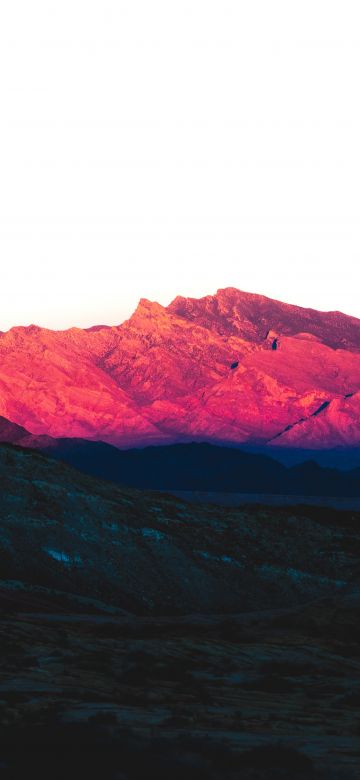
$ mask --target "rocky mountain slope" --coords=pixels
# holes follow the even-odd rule
[[[166,495],[133,491],[88,477],[33,451],[0,445],[1,518],[0,539],[0,568],[2,581],[21,581],[29,585],[56,589],[103,601],[118,609],[144,614],[178,614],[190,612],[228,612],[291,606],[347,588],[358,573],[359,534],[358,515],[308,507],[275,509],[243,507],[193,506]]]
[[[358,445],[360,437],[360,321],[338,312],[324,313],[289,305],[229,288],[199,300],[176,298],[167,308],[143,299],[130,319],[118,327],[98,327],[55,332],[34,326],[14,328],[0,336],[0,414],[35,434],[56,437],[77,437],[100,440],[123,447],[188,440],[249,443],[280,447],[321,448]]]
[[[359,657],[354,628],[359,618],[359,514],[308,507],[285,508],[192,506],[169,496],[126,489],[85,476],[37,452],[11,445],[0,445],[0,767],[3,780],[28,777],[134,779],[149,777],[197,780],[273,780],[277,778],[307,780],[355,780],[359,769],[357,712],[359,700]]]
[[[35,435],[31,434],[23,427],[11,422],[5,418],[0,416],[0,443],[5,443],[14,444],[22,447],[37,448],[44,448],[58,445],[56,440],[44,435]]]

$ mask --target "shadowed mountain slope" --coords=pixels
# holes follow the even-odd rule
[[[287,508],[191,506],[169,496],[122,488],[84,475],[33,450],[0,445],[0,733],[1,775],[5,778],[93,778],[138,780],[147,777],[205,780],[273,780],[277,778],[304,780],[355,780],[359,769],[357,711],[359,654],[354,632],[359,616],[358,586],[360,554],[359,514],[308,507]]]
[[[287,495],[360,497],[360,468],[344,471],[319,466],[313,459],[289,468],[264,455],[249,453],[237,449],[205,444],[183,444],[122,451],[103,443],[74,440],[59,440],[56,446],[45,449],[46,454],[66,462],[84,472],[95,476],[140,489],[163,490],[175,490]]]
[[[358,515],[305,507],[294,509],[230,509],[212,506],[193,506],[163,495],[137,492],[93,479],[32,451],[0,445],[1,497],[0,559],[2,580],[23,581],[29,585],[53,588],[106,602],[118,608],[143,613],[227,612],[297,604],[345,587],[352,581],[358,566]]]
[[[40,450],[50,457],[63,461],[85,473],[120,484],[140,489],[198,491],[223,493],[267,495],[335,497],[360,497],[360,468],[345,469],[322,466],[315,460],[314,455],[321,461],[322,451],[306,452],[307,460],[298,461],[301,450],[286,450],[289,460],[294,459],[295,464],[291,467],[276,460],[278,449],[268,449],[273,457],[268,457],[266,449],[259,453],[203,443],[192,443],[128,450],[121,450],[106,443],[75,439],[54,439],[50,437],[31,435],[23,428],[0,417],[0,442],[13,444]],[[341,453],[328,451],[327,455],[330,462],[342,464]],[[359,462],[359,452],[349,450],[346,455],[350,461]]]

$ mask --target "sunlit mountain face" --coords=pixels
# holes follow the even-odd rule
[[[53,331],[35,326],[14,328],[0,335],[0,415],[37,436],[78,437],[103,441],[125,448],[153,443],[162,444],[193,440],[283,448],[323,449],[358,444],[360,437],[360,320],[338,312],[323,312],[302,308],[228,287],[202,299],[177,298],[167,307],[142,299],[130,319],[117,327],[95,326],[86,330],[75,328],[64,331]]]

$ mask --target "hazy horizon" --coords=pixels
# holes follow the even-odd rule
[[[227,285],[318,310],[339,310],[360,318],[358,286],[360,251],[360,105],[357,99],[360,50],[357,35],[360,13],[355,1],[342,6],[322,0],[306,0],[298,7],[285,1],[185,0],[180,4],[141,0],[65,1],[58,5],[44,0],[16,0],[1,11],[0,44],[2,122],[0,129],[0,282],[2,295],[0,330],[31,323],[54,328],[118,323],[129,317],[141,296],[167,305],[177,294],[199,298]]]

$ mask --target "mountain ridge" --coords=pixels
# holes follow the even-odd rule
[[[166,307],[142,298],[132,316],[119,326],[97,326],[54,331],[36,326],[13,328],[0,336],[0,415],[23,427],[35,435],[101,440],[119,447],[131,447],[191,440],[269,445],[315,449],[358,445],[360,438],[360,320],[338,312],[318,312],[231,288],[226,288],[200,299],[177,297]]]
[[[88,441],[84,439],[55,439],[45,436],[33,436],[24,429],[0,417],[0,443],[38,451],[56,460],[60,460],[86,474],[113,482],[121,486],[126,485],[138,489],[178,491],[194,491],[212,494],[232,493],[235,497],[241,494],[253,495],[256,500],[262,500],[262,496],[310,496],[326,499],[358,497],[360,478],[360,452],[356,450],[341,454],[345,459],[345,467],[341,467],[341,458],[338,453],[329,451],[323,459],[320,452],[305,452],[301,460],[298,451],[288,450],[288,463],[277,459],[278,451],[268,450],[256,451],[197,442],[144,447],[137,449],[123,450],[99,441]]]

